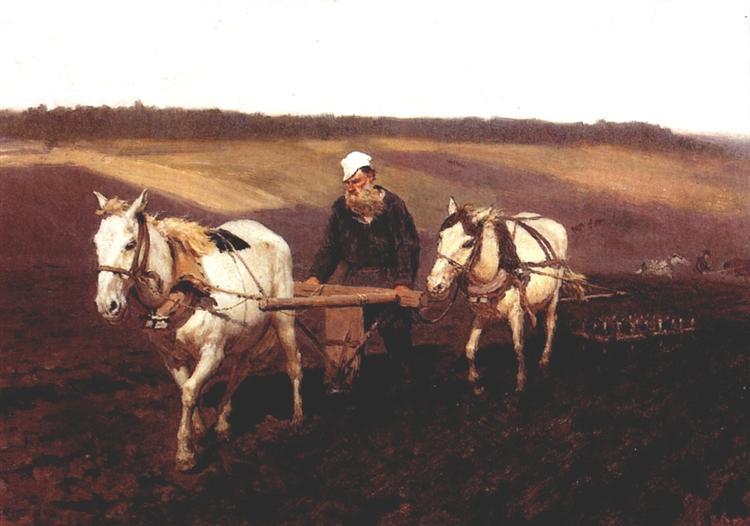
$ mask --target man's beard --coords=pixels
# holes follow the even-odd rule
[[[372,218],[377,216],[383,211],[384,207],[383,197],[379,189],[374,186],[370,186],[363,189],[357,194],[346,192],[345,197],[346,205],[349,210],[355,214],[364,217]]]

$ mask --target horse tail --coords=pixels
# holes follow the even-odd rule
[[[274,261],[274,268],[272,280],[274,289],[272,295],[278,297],[294,297],[293,267],[292,256],[290,248],[284,240],[280,240],[283,241],[277,245]]]
[[[563,267],[563,272],[562,291],[568,296],[576,298],[576,300],[581,301],[585,296],[586,292],[584,286],[587,281],[585,275],[574,271],[567,266]]]

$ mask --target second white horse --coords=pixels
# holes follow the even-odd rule
[[[524,320],[527,313],[535,320],[536,313],[546,308],[546,341],[540,363],[543,368],[549,364],[556,323],[556,312],[562,280],[569,271],[565,265],[547,264],[556,260],[563,263],[567,255],[567,236],[565,228],[556,221],[531,213],[521,213],[509,219],[502,217],[491,207],[476,208],[467,205],[460,208],[451,197],[448,208],[448,217],[444,222],[440,231],[436,260],[427,281],[428,292],[435,296],[445,296],[453,281],[460,276],[473,285],[466,290],[470,306],[474,313],[470,335],[465,348],[469,368],[468,377],[478,395],[483,389],[476,383],[479,376],[475,366],[475,356],[482,331],[490,322],[506,319],[509,323],[518,364],[516,391],[523,391],[527,377],[524,354]],[[500,242],[497,226],[497,221],[505,221],[521,264],[541,264],[526,283],[524,298],[518,285],[500,265]]]

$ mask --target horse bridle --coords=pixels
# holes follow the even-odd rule
[[[97,272],[110,272],[118,275],[125,276],[127,291],[135,286],[135,297],[145,308],[153,308],[170,299],[164,289],[164,282],[160,275],[153,271],[147,270],[148,266],[150,249],[150,237],[145,215],[141,213],[136,216],[138,224],[138,230],[134,255],[130,269],[106,265],[97,265]],[[251,300],[261,300],[267,297],[262,285],[245,261],[237,256],[237,251],[230,241],[222,236],[221,232],[217,231],[216,234],[230,247],[233,258],[239,260],[260,291],[260,295],[248,294],[205,284],[205,287],[214,291],[241,297],[239,304]],[[222,310],[229,310],[237,305],[220,309],[211,309],[212,312],[216,313]]]
[[[472,243],[472,252],[467,259],[466,263],[462,264],[450,257],[436,250],[436,258],[445,260],[457,273],[457,276],[463,275],[473,267],[479,252],[477,249],[481,242],[481,234],[470,235]],[[479,231],[479,228],[470,226],[463,218],[459,217],[457,222],[461,222],[465,232]],[[444,227],[441,232],[446,229]]]
[[[473,265],[476,258],[476,238],[473,238],[474,242],[471,253],[466,263],[462,264],[458,262],[452,258],[439,252],[436,252],[436,258],[445,260],[451,267],[457,271],[457,275],[461,275],[470,270]]]
[[[145,214],[141,213],[136,215],[138,230],[133,260],[130,269],[105,265],[101,265],[97,266],[97,272],[109,272],[126,277],[128,288],[135,285],[138,293],[148,290],[153,293],[152,288],[147,278],[155,279],[157,289],[161,291],[162,285],[162,281],[160,277],[154,273],[147,270],[150,248],[150,239]]]

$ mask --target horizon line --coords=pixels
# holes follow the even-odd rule
[[[485,121],[497,120],[520,121],[536,121],[562,125],[574,125],[581,124],[589,126],[593,126],[600,122],[617,124],[640,123],[658,127],[680,135],[692,135],[741,140],[750,140],[750,129],[747,133],[713,130],[690,130],[642,120],[609,120],[605,118],[600,118],[593,121],[580,120],[576,121],[561,121],[551,120],[540,117],[506,117],[498,115],[488,116],[469,115],[451,116],[421,115],[377,115],[350,113],[323,112],[313,113],[275,112],[251,111],[232,108],[193,106],[167,106],[151,105],[144,103],[139,98],[129,104],[125,103],[117,105],[77,103],[73,105],[60,104],[51,106],[44,103],[23,107],[6,107],[0,108],[0,112],[15,112],[22,113],[43,106],[49,111],[62,108],[73,110],[81,107],[122,109],[133,108],[139,103],[145,108],[156,110],[173,110],[200,111],[213,110],[229,113],[237,113],[245,115],[260,115],[270,117],[316,117],[331,116],[337,118],[357,118],[411,120],[425,119],[446,120],[456,120],[473,119]]]

